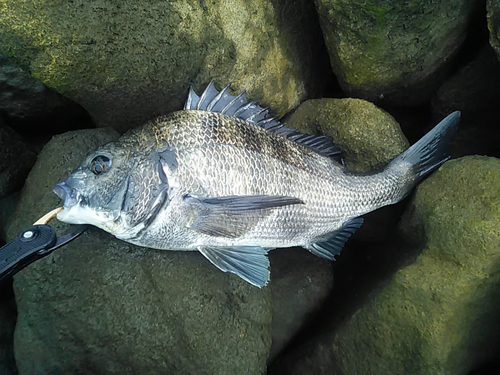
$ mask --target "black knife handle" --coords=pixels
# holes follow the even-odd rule
[[[54,231],[49,225],[34,225],[26,229],[11,241],[0,249],[0,281],[8,277],[13,275],[33,262],[49,254],[57,239]]]

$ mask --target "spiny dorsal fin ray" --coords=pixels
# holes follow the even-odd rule
[[[246,97],[246,93],[243,92],[235,96],[229,94],[229,83],[219,92],[214,85],[213,79],[199,97],[191,87],[183,110],[202,110],[220,113],[239,118],[259,126],[275,134],[277,134],[311,149],[320,154],[331,157],[342,164],[342,158],[340,149],[335,146],[330,137],[305,134],[293,129],[287,127],[278,120],[271,116],[268,108],[262,108],[255,102],[249,102]]]

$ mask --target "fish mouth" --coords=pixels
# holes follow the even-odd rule
[[[63,202],[64,207],[67,208],[75,205],[81,201],[81,194],[75,189],[70,187],[64,182],[60,182],[55,185],[53,191]]]

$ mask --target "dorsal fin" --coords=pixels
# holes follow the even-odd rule
[[[309,148],[322,155],[328,156],[342,163],[342,157],[340,149],[334,145],[330,137],[307,134],[298,131],[287,127],[278,120],[271,116],[268,108],[262,108],[255,102],[249,102],[246,97],[246,91],[234,96],[228,93],[230,85],[226,85],[220,92],[214,87],[214,80],[212,80],[200,96],[196,94],[192,87],[190,87],[189,93],[183,110],[201,110],[220,113],[242,119],[259,126],[275,134],[279,134],[285,138]]]

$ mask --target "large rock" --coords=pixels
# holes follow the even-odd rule
[[[500,160],[486,157],[467,157],[445,163],[440,170],[423,182],[417,190],[413,206],[407,211],[401,232],[424,245],[424,250],[414,263],[398,271],[391,282],[368,304],[361,308],[339,326],[324,328],[324,334],[278,360],[270,373],[284,374],[465,374],[487,362],[497,358],[500,353],[500,325],[498,318],[500,311],[500,254],[498,246],[500,242]]]
[[[221,272],[198,253],[155,251],[130,245],[96,229],[90,229],[86,234],[47,257],[31,265],[16,275],[14,285],[18,310],[18,317],[15,335],[15,352],[20,374],[43,373],[59,374],[76,373],[139,374],[156,373],[197,374],[264,374],[271,340],[272,303],[270,288],[257,289],[234,275]],[[8,228],[8,234],[12,237],[44,213],[61,203],[51,191],[53,184],[61,180],[78,164],[89,150],[116,137],[117,133],[103,130],[89,130],[62,134],[54,138],[43,150],[25,185],[18,207]],[[60,233],[69,230],[67,225],[56,223],[52,226]]]
[[[305,101],[285,122],[290,127],[308,133],[326,135],[332,137],[334,142],[342,151],[347,168],[354,172],[373,172],[381,169],[396,156],[408,148],[409,144],[399,125],[391,115],[371,103],[364,100],[347,98],[349,99],[318,99]],[[365,222],[354,236],[359,239],[374,241],[385,239],[393,233],[401,213],[401,204],[382,208],[365,216]]]
[[[22,1],[6,0],[0,9],[0,53],[4,53],[32,72],[33,76],[55,90],[82,105],[99,126],[111,126],[121,131],[142,124],[146,120],[182,107],[191,83],[199,91],[214,77],[219,87],[231,81],[236,91],[247,89],[251,96],[272,108],[280,115],[324,88],[331,75],[314,6],[310,1],[300,0],[285,3],[268,0],[249,2],[203,2],[188,0],[174,2],[138,0],[111,2],[102,0],[53,2],[38,0]]]
[[[374,2],[362,0],[315,0],[332,67],[342,87],[349,95],[363,98],[372,101],[382,101],[394,105],[417,105],[429,100],[446,76],[455,56],[466,36],[470,17],[482,4],[480,0],[438,1],[429,1],[398,2],[387,0]]]

